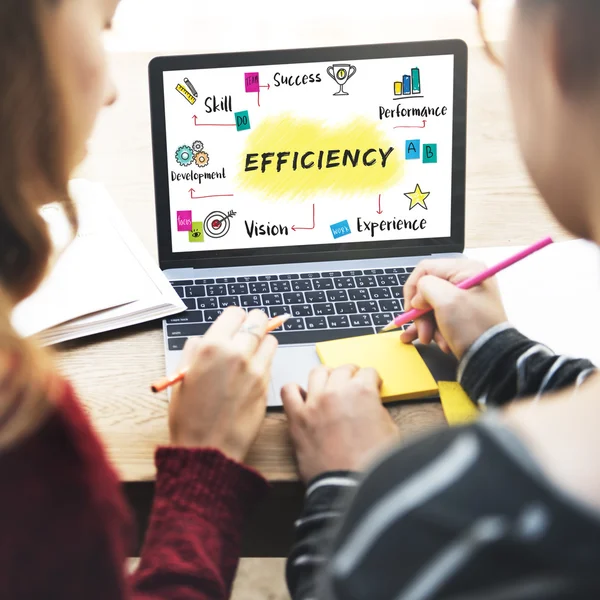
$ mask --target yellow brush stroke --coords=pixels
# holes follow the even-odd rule
[[[335,127],[328,126],[324,121],[297,118],[291,115],[280,115],[265,119],[250,134],[243,152],[237,182],[242,189],[259,193],[272,200],[313,198],[318,194],[337,194],[342,196],[382,193],[397,184],[404,176],[404,162],[400,145],[393,142],[377,124],[362,117]],[[346,149],[353,151],[361,149],[361,160],[357,166],[348,165],[319,170],[316,165],[310,169],[292,169],[293,153],[300,152],[300,156],[309,151],[317,153],[322,150],[341,150],[341,157]],[[277,155],[273,160],[275,164],[269,164],[263,174],[260,168],[260,154],[268,152],[276,153],[286,151],[292,154],[279,173],[276,169]],[[259,170],[245,172],[246,154],[259,153]],[[371,156],[379,158],[376,165],[367,168],[362,162],[362,154],[372,148],[378,151]],[[395,149],[388,158],[384,169],[381,165],[380,147],[386,153],[391,146]]]

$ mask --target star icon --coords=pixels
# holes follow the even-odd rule
[[[412,210],[415,206],[420,205],[427,211],[427,207],[424,201],[430,196],[430,192],[423,193],[418,183],[415,190],[413,193],[405,193],[404,195],[411,200],[409,210]]]

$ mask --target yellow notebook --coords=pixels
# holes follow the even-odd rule
[[[346,364],[354,364],[362,368],[371,367],[375,368],[383,380],[382,393],[382,400],[386,402],[415,399],[437,396],[438,387],[427,366],[414,346],[402,343],[399,334],[389,333],[318,343],[316,347],[319,358],[324,365],[334,368]]]
[[[480,411],[470,399],[460,384],[456,382],[445,382],[439,381],[439,392],[443,410],[449,425],[453,426],[466,424],[477,419],[480,415]]]

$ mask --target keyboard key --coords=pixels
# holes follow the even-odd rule
[[[398,280],[396,276],[394,275],[379,275],[381,276],[377,276],[377,281],[379,286],[383,287],[388,286],[394,286],[398,285]]]
[[[401,274],[403,275],[398,275],[398,278],[400,285],[404,285],[408,279],[410,275],[408,274]]]
[[[319,273],[304,273],[300,274],[300,276],[301,279],[314,279],[319,278],[321,277]]]
[[[384,269],[366,269],[368,270],[364,270],[364,274],[367,275],[380,275],[384,273],[383,270]]]
[[[174,338],[168,340],[168,347],[170,351],[176,351],[183,350],[184,347],[186,342],[187,342],[187,338]]]
[[[205,296],[224,296],[226,293],[226,285],[210,285],[206,287],[206,294],[197,294],[201,296],[207,295]]]
[[[284,325],[285,331],[295,331],[304,330],[305,326],[304,319],[300,318],[290,318]]]
[[[180,298],[184,298],[185,296],[184,288],[182,287],[175,287],[173,288],[179,296]]]
[[[190,310],[194,310],[197,308],[196,303],[196,299],[194,298],[184,298],[183,301],[186,305],[189,311]]]
[[[269,315],[269,310],[268,308],[263,306],[259,306],[259,307],[252,308],[252,310],[260,310],[264,312],[268,317]]]
[[[269,288],[269,284],[265,282],[260,282],[258,283],[251,283],[249,286],[249,290],[250,294],[256,294],[269,293],[270,289]]]
[[[279,279],[282,280],[297,280],[299,279],[299,275],[297,274],[286,274],[282,275],[279,275]]]
[[[353,314],[358,313],[356,303],[352,302],[343,302],[341,303],[336,303],[335,305],[336,311],[338,315]]]
[[[357,287],[361,288],[368,287],[376,287],[377,283],[375,277],[371,276],[364,276],[360,277],[357,277],[356,280]]]
[[[325,292],[321,291],[314,291],[305,293],[306,301],[307,302],[312,304],[317,303],[326,302]]]
[[[373,327],[367,327],[324,329],[307,329],[303,331],[278,331],[273,333],[281,345],[306,344],[328,341],[365,335],[370,335],[374,333]]]
[[[230,306],[238,306],[240,305],[240,301],[238,296],[223,296],[219,297],[219,307],[222,308],[226,308]]]
[[[366,302],[358,302],[357,305],[359,313],[374,313],[379,312],[379,308],[376,301],[370,301]]]
[[[245,295],[240,297],[241,306],[245,308],[252,307],[258,307],[262,305],[261,295]]]
[[[223,278],[217,278],[216,281],[217,284],[224,284],[235,283],[236,279],[235,277],[227,277]]]
[[[372,326],[371,320],[369,314],[354,314],[350,316],[350,322],[352,327]]]
[[[324,315],[331,315],[335,314],[334,304],[326,303],[324,304],[317,304],[313,305],[313,310],[314,308],[315,315],[319,316]]]
[[[262,294],[262,304],[265,306],[279,306],[283,305],[283,298],[281,294]]]
[[[326,292],[328,302],[341,302],[348,301],[348,294],[346,290],[335,290]]]
[[[214,309],[218,308],[218,301],[216,297],[206,297],[197,299],[198,309]]]
[[[304,294],[300,292],[294,292],[292,293],[287,293],[283,295],[284,301],[287,304],[305,304]]]
[[[290,308],[287,306],[273,306],[269,307],[269,313],[271,318],[272,318],[286,314],[291,314],[290,312]]]
[[[241,295],[248,294],[248,285],[244,283],[237,283],[235,284],[231,284],[227,286],[228,294],[231,295]]]
[[[306,319],[306,323],[307,329],[327,329],[327,322],[325,317],[313,317]]]
[[[167,326],[167,337],[180,337],[199,336],[205,334],[209,327],[208,323],[196,323],[192,324],[174,325]]]
[[[389,268],[385,269],[385,273],[388,274],[399,274],[406,273],[406,269],[401,267],[397,267],[395,268]]]
[[[257,280],[258,279],[254,276],[240,276],[242,277],[237,277],[237,282],[241,283],[245,283],[256,282]]]
[[[306,305],[295,305],[291,307],[292,315],[295,317],[309,317],[313,315],[313,311],[312,306],[304,304]]]
[[[400,301],[396,299],[389,300],[381,300],[379,303],[381,310],[387,312],[398,313],[402,311],[402,305]]]
[[[260,276],[258,277],[258,281],[273,281],[278,280],[279,276],[277,275],[263,275],[265,276]]]
[[[185,288],[185,297],[194,297],[205,296],[206,294],[205,290],[205,286],[189,286]]]
[[[371,315],[375,326],[385,326],[389,324],[394,318],[391,313],[380,313]]]
[[[313,281],[313,285],[315,290],[326,290],[333,289],[334,285],[333,284],[333,280],[331,279],[321,279]]]
[[[304,291],[309,291],[313,289],[312,284],[310,280],[300,280],[296,281],[292,281],[292,290],[297,292]]]
[[[328,324],[331,329],[342,328],[346,328],[350,327],[350,322],[347,316],[343,315],[338,315],[334,316],[327,317]]]
[[[330,272],[325,272],[321,273],[321,277],[328,278],[341,277],[341,272],[332,271]]]
[[[179,280],[177,281],[172,281],[170,282],[172,286],[177,286],[182,287],[194,285],[194,281],[192,280]]]
[[[270,291],[274,293],[291,292],[291,284],[287,281],[276,281],[270,283]]]
[[[407,267],[406,270],[408,273],[412,273],[416,267]]]
[[[341,278],[334,278],[334,285],[336,289],[347,289],[356,287],[356,283],[352,277],[345,277]]]
[[[223,310],[219,309],[217,310],[206,310],[204,314],[205,321],[211,323],[209,322],[213,322],[222,314]]]
[[[350,270],[348,271],[343,271],[342,275],[345,276],[350,276],[354,277],[363,275],[363,271],[361,270]]]
[[[204,322],[203,314],[202,311],[187,311],[171,317],[166,318],[167,324],[186,323]]]
[[[352,289],[348,291],[349,299],[353,301],[360,300],[369,300],[370,298],[369,291],[366,289]]]
[[[375,300],[388,299],[392,297],[389,289],[385,288],[372,288],[370,290],[371,298]]]
[[[404,297],[403,292],[403,288],[401,287],[392,287],[391,290],[392,295],[394,298],[403,299]]]
[[[198,279],[194,281],[195,285],[210,285],[215,283],[215,280],[213,279]]]

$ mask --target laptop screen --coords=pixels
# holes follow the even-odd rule
[[[268,250],[297,251],[343,247],[347,250],[359,245],[451,238],[452,232],[453,158],[455,115],[455,54],[446,54],[230,66],[166,70],[162,71],[171,250],[173,255],[234,252],[254,254]]]

